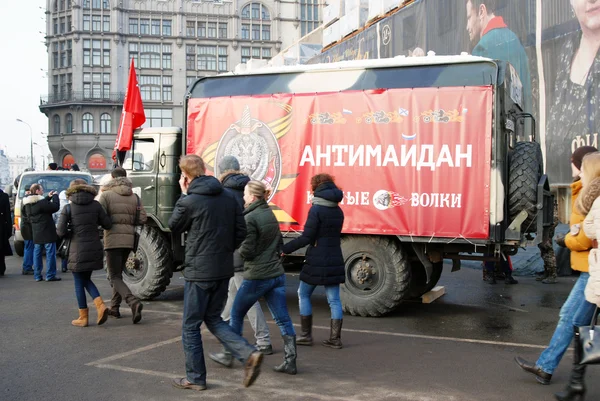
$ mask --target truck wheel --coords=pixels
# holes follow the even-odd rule
[[[148,226],[144,226],[141,232],[138,249],[135,255],[130,255],[123,273],[123,279],[135,296],[141,299],[151,299],[161,294],[166,288],[170,282],[170,278],[172,275],[170,249],[167,242],[164,238],[155,228]]]
[[[424,294],[434,288],[437,284],[441,276],[443,268],[443,262],[433,263],[433,268],[431,280],[429,284],[426,283],[426,273],[421,261],[413,261],[411,264],[411,278],[409,286],[409,293],[408,298],[413,299],[419,298]]]
[[[341,300],[344,311],[353,315],[368,316],[374,317],[383,315],[395,309],[408,294],[408,286],[410,278],[410,269],[406,253],[398,243],[389,238],[381,236],[355,236],[350,235],[342,238],[341,246],[345,261],[346,277],[345,283],[341,288]]]
[[[24,242],[22,241],[14,241],[14,247],[15,251],[18,256],[23,257],[24,253]]]
[[[537,201],[537,186],[540,178],[543,173],[543,162],[541,149],[539,144],[534,142],[518,142],[509,157],[508,203],[510,222],[524,209],[528,214],[528,218],[523,223],[521,227],[523,232],[529,232],[534,231],[537,227],[533,222],[538,211],[536,207]]]

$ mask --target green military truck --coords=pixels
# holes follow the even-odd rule
[[[143,229],[136,263],[129,263],[124,278],[136,296],[149,300],[165,290],[174,272],[182,269],[186,236],[169,232],[168,220],[180,195],[178,161],[182,154],[197,154],[204,158],[209,174],[219,175],[218,160],[227,155],[237,156],[244,172],[274,188],[269,204],[279,220],[286,241],[300,234],[310,205],[310,176],[323,171],[335,176],[345,195],[341,206],[345,213],[342,244],[346,265],[346,281],[341,292],[344,311],[354,315],[380,316],[394,310],[402,301],[422,296],[436,285],[442,273],[444,260],[452,261],[452,271],[459,270],[461,260],[497,260],[516,253],[521,246],[540,243],[544,230],[552,221],[552,200],[532,117],[522,112],[522,86],[514,69],[507,63],[465,55],[369,60],[292,67],[272,68],[201,78],[189,87],[185,102],[185,128],[146,128],[136,131],[132,147],[124,163],[150,219]],[[524,135],[524,126],[528,126],[533,135]]]

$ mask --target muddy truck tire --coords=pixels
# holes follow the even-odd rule
[[[341,299],[343,310],[352,315],[375,317],[384,315],[394,310],[408,295],[409,284],[411,271],[406,252],[397,241],[391,238],[380,236],[369,236],[365,235],[357,236],[343,236],[341,245],[345,263],[346,274],[345,283],[341,287]]]
[[[156,228],[149,226],[144,226],[141,232],[138,249],[135,255],[131,254],[126,264],[126,267],[123,272],[123,279],[135,296],[141,299],[151,299],[161,294],[169,284],[172,276],[172,260],[168,243],[161,233]]]
[[[531,232],[536,230],[535,220],[538,210],[536,206],[537,202],[537,187],[539,180],[543,173],[543,162],[541,149],[539,144],[535,142],[518,142],[509,156],[508,202],[509,217],[512,222],[523,209],[527,212],[528,216],[521,226],[521,232]]]
[[[432,290],[437,284],[441,276],[443,268],[443,262],[432,263],[433,267],[431,280],[428,284],[425,269],[422,263],[418,261],[413,261],[411,264],[411,275],[408,298],[411,299],[415,299],[419,298],[426,293]]]

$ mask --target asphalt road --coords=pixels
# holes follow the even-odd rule
[[[500,284],[494,286],[481,282],[481,271],[465,269],[453,274],[447,265],[439,284],[446,287],[446,295],[431,304],[409,303],[385,318],[344,317],[343,350],[332,350],[317,344],[328,335],[329,313],[324,293],[318,290],[313,297],[316,346],[298,348],[298,376],[278,374],[270,369],[283,358],[281,338],[274,322],[269,318],[275,354],[265,357],[262,372],[255,385],[247,389],[242,386],[242,367],[238,362],[233,369],[222,368],[207,360],[209,389],[200,393],[171,388],[170,379],[184,375],[183,353],[180,339],[183,290],[180,274],[176,275],[167,291],[157,300],[146,302],[141,325],[132,325],[130,311],[122,309],[123,319],[110,319],[104,326],[74,327],[69,323],[78,314],[71,274],[61,274],[62,282],[35,282],[32,276],[21,276],[20,258],[8,257],[8,274],[0,279],[0,401],[85,400],[145,400],[217,399],[228,400],[349,400],[353,401],[396,400],[443,401],[508,400],[548,400],[567,383],[572,353],[566,355],[550,386],[541,386],[512,362],[515,355],[535,359],[552,334],[559,310],[575,278],[561,278],[558,285],[544,285],[520,276],[520,284],[512,286]],[[296,293],[298,278],[288,276],[288,303],[294,322],[299,323]],[[588,400],[600,400],[599,368],[588,369]],[[94,279],[104,298],[109,300],[111,292],[103,272],[96,272]],[[216,339],[204,331],[205,352],[220,349]],[[251,338],[251,330],[246,323],[245,334]],[[93,309],[89,315],[96,321]]]

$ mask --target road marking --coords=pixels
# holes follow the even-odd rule
[[[158,348],[162,346],[167,345],[181,341],[181,336],[163,341],[139,348],[126,352],[117,354],[101,359],[91,362],[86,364],[86,366],[92,366],[102,364],[120,359],[143,352]]]
[[[437,336],[403,333],[389,332],[385,331],[367,330],[344,328],[342,331],[347,332],[365,334],[382,335],[395,337],[432,340],[453,342],[460,343],[464,343],[488,345],[523,348],[544,349],[548,346],[545,345],[525,344],[520,343],[486,340],[463,338]],[[182,313],[174,312],[165,312],[153,310],[144,310],[144,313],[149,312],[171,314],[177,314],[182,317]],[[312,328],[324,330],[330,330],[330,326],[315,326]],[[267,323],[274,325],[275,321],[267,321]],[[301,324],[292,324],[296,327],[301,327]],[[203,329],[203,333],[205,333],[207,329]],[[166,341],[175,342],[171,340]]]
[[[349,397],[345,396],[341,397],[309,392],[300,391],[296,389],[287,389],[282,387],[260,386],[249,388],[245,388],[241,385],[235,382],[216,379],[211,377],[208,381],[208,389],[210,390],[212,386],[218,386],[231,391],[244,390],[244,393],[253,392],[263,395],[266,393],[276,394],[287,398],[306,399],[332,400],[341,401],[353,401],[351,400],[361,401],[365,399],[364,395],[360,394]],[[141,374],[171,379],[179,378],[183,375],[165,372],[127,367],[118,365],[100,363],[93,366],[104,369],[110,369],[124,372]],[[421,395],[416,393],[402,392],[395,392],[391,393],[387,391],[385,393],[387,397],[392,396],[397,400],[409,400],[413,401],[424,400],[422,401],[431,400],[430,395]],[[449,401],[456,400],[455,397],[450,396],[443,399]]]

